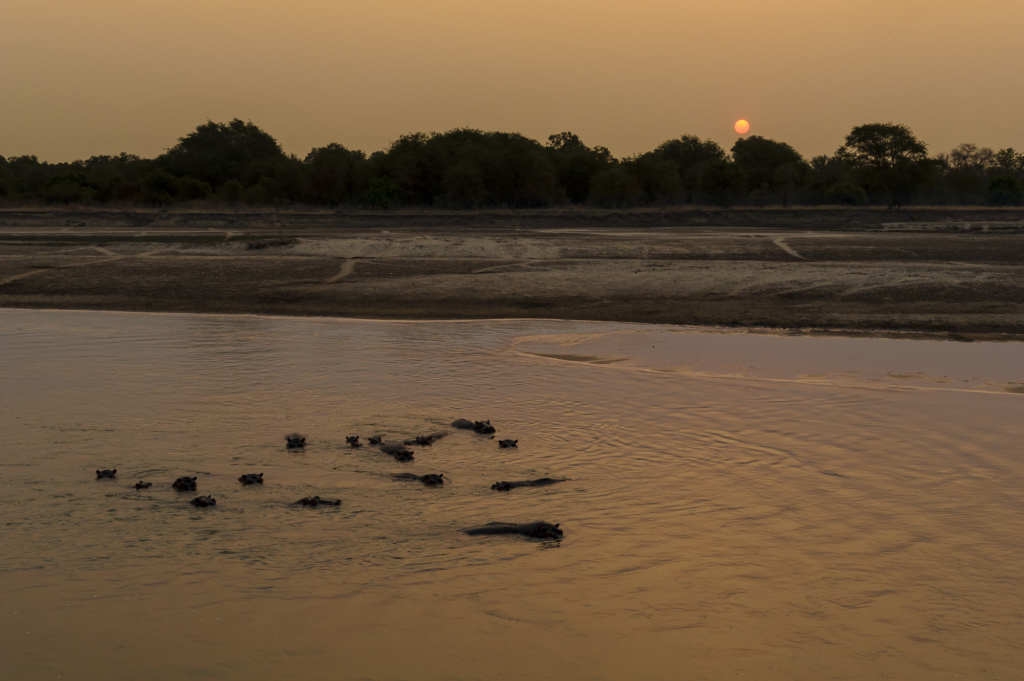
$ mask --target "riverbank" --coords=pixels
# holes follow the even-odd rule
[[[1024,211],[993,209],[796,209],[685,209],[606,211],[575,209],[531,211],[193,211],[48,209],[0,210],[0,307],[336,316],[391,319],[553,318],[701,325],[856,331],[906,331],[940,335],[1024,337]]]

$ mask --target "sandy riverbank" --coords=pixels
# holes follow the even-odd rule
[[[711,210],[421,212],[69,210],[0,210],[0,307],[18,307],[347,316],[370,318],[560,318],[682,324],[927,332],[933,334],[1024,334],[1024,210],[914,209],[895,211],[864,209],[757,209]]]

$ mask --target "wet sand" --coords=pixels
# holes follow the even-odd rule
[[[1009,389],[1024,382],[1023,345],[727,334],[609,323],[543,322],[380,322],[276,317],[0,310],[0,515],[0,677],[16,679],[378,679],[767,680],[1017,679],[1024,664],[1024,466],[1019,447],[1022,397]],[[368,448],[353,451],[344,436],[382,434],[390,440],[443,429],[456,417],[489,418],[519,448],[499,449],[493,440],[458,430],[401,465]],[[562,542],[461,535],[458,528],[494,521],[531,521],[544,518],[566,530]],[[501,493],[489,489],[495,480],[570,477],[559,485]],[[440,489],[391,480],[390,472],[444,473]],[[337,509],[300,509],[288,504],[312,493],[343,500]],[[178,494],[168,484],[180,474],[199,477],[198,493]],[[282,435],[297,430],[310,437],[304,452],[285,450]],[[238,475],[263,471],[266,484],[242,487]],[[213,494],[216,508],[190,507],[193,494]],[[95,468],[118,468],[118,480],[95,480]],[[134,490],[139,478],[155,482],[153,489]]]
[[[393,319],[555,318],[675,324],[853,331],[900,331],[974,337],[1024,337],[1024,211],[988,209],[908,209],[901,211],[843,209],[423,212],[279,211],[88,211],[0,210],[0,307],[272,314]]]

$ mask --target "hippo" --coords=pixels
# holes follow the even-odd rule
[[[244,474],[239,477],[239,481],[244,485],[257,484],[264,484],[263,476],[263,472],[259,474]]]
[[[485,535],[516,534],[534,538],[553,539],[561,539],[563,534],[557,523],[553,525],[544,521],[539,521],[522,525],[504,522],[492,522],[481,526],[464,528],[459,531],[469,535]]]
[[[392,456],[398,461],[403,462],[412,461],[414,453],[401,444],[382,444],[379,451]]]
[[[341,505],[341,500],[334,500],[334,501],[322,499],[318,496],[311,497],[306,497],[294,503],[297,505],[308,506],[312,506],[314,507],[322,505]]]
[[[401,473],[399,474],[391,474],[391,477],[395,479],[408,480],[415,480],[423,483],[428,486],[444,485],[443,474],[427,474],[422,476],[418,476],[410,473]]]
[[[498,442],[500,448],[517,448],[518,440],[505,439]]]
[[[193,499],[190,503],[198,507],[207,507],[216,505],[216,501],[213,497],[207,496],[200,496]]]
[[[446,436],[446,432],[441,431],[426,435],[421,435],[409,440],[404,441],[404,445],[410,445],[431,446],[435,442]]]
[[[379,436],[372,436],[368,438],[369,444],[374,445],[378,445],[378,446],[383,444],[383,437],[378,435]]]
[[[111,470],[109,469],[98,470],[97,468],[96,473],[96,478],[99,479],[115,478],[117,471],[116,469]]]
[[[346,437],[346,442],[353,448],[357,448],[362,447],[362,443],[360,443],[360,437],[357,435],[355,436]]]
[[[140,481],[134,485],[136,490],[144,489],[148,489],[152,487],[154,483],[148,482],[144,482],[140,480]]]
[[[568,480],[566,479],[561,479],[541,478],[541,479],[522,481],[516,481],[510,482],[506,481],[496,482],[491,489],[498,491],[507,491],[519,487],[538,487],[545,486]]]
[[[285,436],[286,442],[286,448],[291,449],[304,448],[306,444],[306,438],[297,433],[293,433]]]
[[[472,430],[477,433],[482,434],[492,434],[496,432],[496,429],[491,425],[490,421],[474,421],[472,422],[466,419],[461,418],[451,423],[451,426],[459,429]]]
[[[192,477],[184,476],[176,479],[172,486],[174,488],[181,491],[193,491],[197,490],[197,477]]]

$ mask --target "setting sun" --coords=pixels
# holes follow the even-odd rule
[[[748,121],[741,119],[736,122],[734,128],[736,132],[740,134],[744,134],[748,132],[750,128],[750,125]]]

